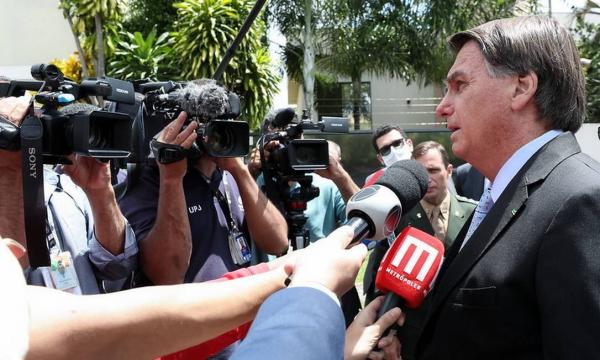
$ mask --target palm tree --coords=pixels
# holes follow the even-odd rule
[[[181,77],[187,80],[212,77],[215,72],[229,45],[233,40],[254,3],[249,0],[184,0],[173,5],[177,8],[178,19],[174,26],[174,51],[177,56],[176,61]],[[267,33],[264,21],[259,17],[254,23],[240,45],[233,59],[227,67],[222,79],[223,83],[231,90],[242,96],[244,105],[242,115],[248,119],[251,127],[256,128],[265,116],[271,104],[272,99],[277,89],[278,76],[271,66],[271,61],[265,46],[260,40]]]
[[[124,0],[60,0],[59,7],[63,10],[63,14],[69,23],[70,27],[75,39],[76,45],[80,54],[80,61],[84,72],[84,76],[88,76],[87,71],[87,63],[85,59],[86,54],[92,58],[94,65],[95,77],[103,77],[105,73],[105,64],[108,50],[112,53],[119,30],[119,22],[122,18],[124,10]]]

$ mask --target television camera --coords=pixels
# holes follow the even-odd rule
[[[346,118],[324,117],[322,121],[315,123],[311,121],[307,110],[303,111],[302,117],[298,120],[293,108],[283,108],[270,113],[265,120],[262,127],[262,135],[258,142],[266,192],[269,199],[283,209],[284,216],[288,224],[288,235],[294,249],[305,248],[309,243],[309,233],[305,226],[307,219],[304,213],[307,207],[307,202],[319,196],[319,188],[312,186],[312,176],[307,174],[314,171],[327,169],[329,165],[329,153],[328,142],[323,139],[302,139],[305,131],[344,133],[348,132],[348,122]],[[266,144],[275,144],[276,148],[270,150],[268,160],[265,151]]]
[[[136,120],[134,131],[139,133],[143,144],[140,151],[145,152],[149,143],[157,160],[166,163],[178,160],[186,156],[193,156],[204,152],[214,157],[237,157],[246,155],[248,151],[249,127],[247,122],[233,120],[240,116],[240,98],[234,93],[226,90],[214,81],[204,79],[192,82],[150,82],[139,84],[138,90],[144,95],[141,115]],[[166,125],[177,117],[181,111],[186,111],[188,117],[187,124],[194,120],[198,125],[196,131],[198,135],[196,142],[190,151],[186,151],[176,146],[160,143],[153,139]]]
[[[113,78],[87,79],[77,83],[65,78],[63,74],[55,65],[36,64],[31,67],[31,75],[36,80],[14,80],[0,83],[0,97],[24,95],[25,91],[36,91],[35,100],[42,105],[41,110],[35,110],[35,115],[39,118],[42,128],[42,152],[46,163],[69,162],[65,158],[72,153],[76,153],[101,159],[124,158],[130,155],[131,129],[132,119],[128,114],[105,111],[88,104],[75,102],[87,96],[98,96],[112,101],[130,104],[135,102],[133,84]],[[3,122],[1,126],[3,131],[0,131],[0,146],[6,149],[16,150],[21,148],[21,129],[11,123]]]

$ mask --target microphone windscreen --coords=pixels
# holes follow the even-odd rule
[[[175,91],[177,101],[183,110],[190,115],[213,119],[226,113],[229,98],[226,90],[222,87],[218,85],[213,81],[208,81],[199,85],[195,83],[191,82],[184,87]]]
[[[275,128],[282,128],[291,123],[294,119],[296,115],[294,109],[290,107],[281,108],[274,111],[266,118],[270,119],[270,125]]]
[[[386,187],[393,191],[398,197],[401,203],[403,213],[407,212],[411,209],[423,198],[427,191],[429,178],[426,169],[420,163],[415,160],[401,160],[386,169],[384,173],[375,183]]]
[[[81,103],[77,102],[65,106],[59,109],[61,110],[59,111],[66,115],[73,115],[79,113],[88,114],[94,111],[98,111],[102,109],[98,107],[87,103]]]

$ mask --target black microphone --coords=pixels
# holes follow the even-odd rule
[[[353,228],[354,236],[349,246],[353,246],[366,237],[377,241],[387,238],[397,227],[403,211],[406,212],[413,208],[427,192],[429,176],[426,170],[421,164],[414,160],[401,160],[388,167],[385,172],[376,183],[359,191],[350,198],[346,206],[347,216],[349,220],[347,224]]]
[[[296,118],[296,114],[293,108],[289,107],[284,107],[286,108],[282,108],[270,111],[267,115],[265,120],[267,124],[275,128],[282,128],[289,124]]]
[[[172,102],[177,104],[190,116],[197,116],[206,119],[213,119],[221,117],[226,114],[232,112],[230,104],[230,96],[226,89],[218,85],[212,80],[205,80],[198,82],[188,82],[181,88],[179,88],[167,94],[158,95],[158,100],[163,101]]]

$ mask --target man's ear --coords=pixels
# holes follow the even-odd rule
[[[451,179],[452,175],[454,169],[452,164],[449,164],[447,168],[448,176],[449,179],[450,177]]]
[[[376,156],[381,165],[385,165],[385,164],[382,157],[378,152],[376,155]]]
[[[514,110],[521,110],[532,101],[534,97],[537,90],[538,82],[538,78],[536,73],[532,71],[527,72],[529,73],[523,75],[519,75],[516,80],[516,84],[513,95],[512,100],[511,108]]]

